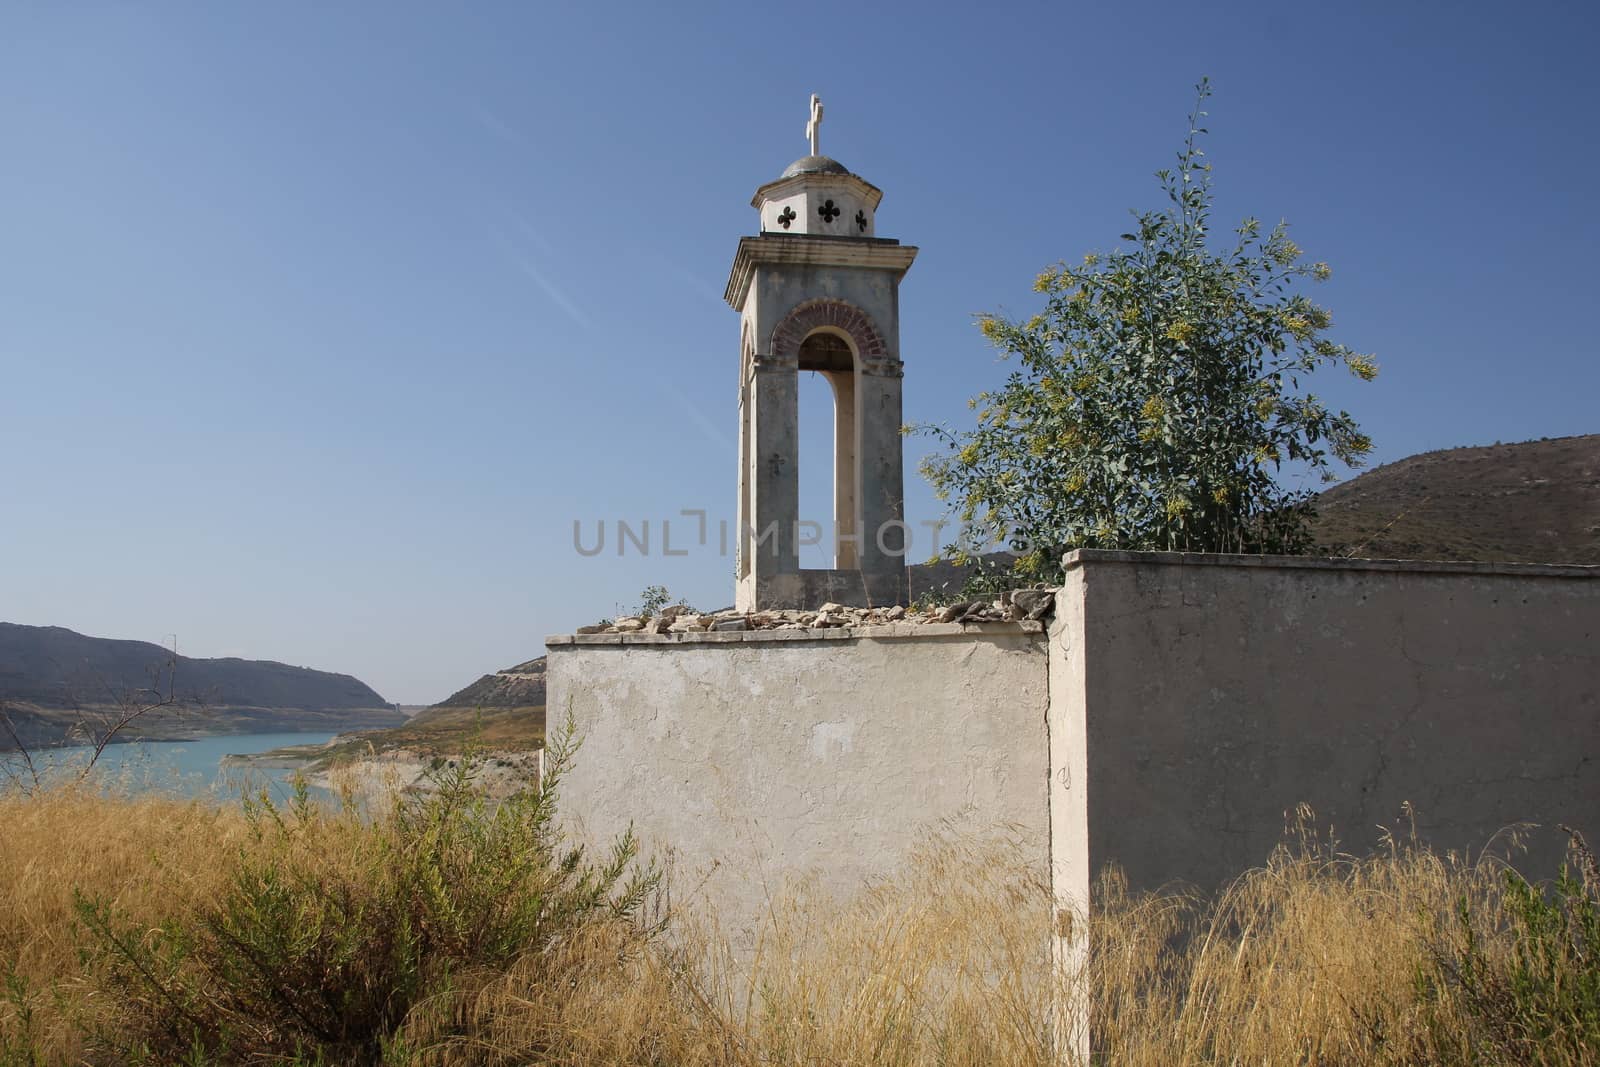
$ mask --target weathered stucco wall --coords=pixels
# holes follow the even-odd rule
[[[1510,566],[1084,552],[1072,554],[1051,643],[1053,802],[1063,815],[1086,809],[1086,839],[1070,818],[1056,821],[1058,894],[1081,900],[1088,864],[1120,863],[1136,888],[1178,880],[1212,887],[1265,860],[1284,831],[1286,813],[1302,802],[1354,852],[1378,843],[1378,824],[1395,825],[1406,802],[1415,807],[1417,831],[1435,849],[1479,849],[1510,823],[1541,823],[1524,862],[1541,877],[1553,873],[1565,841],[1554,825],[1562,821],[1600,833],[1600,568]]]
[[[1554,872],[1565,844],[1554,824],[1567,821],[1600,835],[1600,569],[1082,551],[1071,555],[1048,635],[1034,622],[551,637],[547,676],[551,723],[574,719],[584,743],[561,806],[579,833],[602,842],[633,824],[647,847],[673,855],[675,893],[708,901],[736,944],[744,943],[785,879],[812,874],[821,891],[844,895],[894,866],[924,831],[947,819],[981,832],[1010,823],[1037,840],[1061,906],[1053,929],[1055,960],[1070,969],[1086,958],[1081,916],[1099,868],[1116,862],[1137,890],[1179,881],[1213,889],[1266,860],[1301,802],[1354,853],[1370,849],[1411,804],[1420,836],[1435,849],[1480,849],[1512,823],[1540,823],[1521,862],[1538,877]],[[1085,1004],[1059,1005],[1062,1047],[1086,1050]]]
[[[736,940],[748,934],[785,878],[812,874],[823,891],[845,895],[894,865],[922,833],[945,819],[986,831],[1010,822],[1038,841],[1041,870],[1047,858],[1046,655],[1038,624],[886,626],[848,630],[756,631],[658,637],[622,635],[550,639],[547,678],[551,725],[572,716],[582,736],[582,749],[563,788],[562,808],[582,835],[604,842],[632,823],[647,848],[671,851],[675,895],[704,894]]]

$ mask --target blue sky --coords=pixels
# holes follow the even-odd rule
[[[709,608],[731,602],[732,559],[698,548],[686,557],[578,556],[572,521],[653,520],[690,508],[732,520],[738,323],[720,297],[738,237],[756,229],[750,194],[801,154],[809,93],[824,96],[823,150],[885,190],[877,232],[922,248],[901,292],[906,418],[965,424],[965,399],[1005,373],[971,323],[975,311],[1030,312],[1032,278],[1046,263],[1113,246],[1131,208],[1158,205],[1152,171],[1171,162],[1199,76],[1213,78],[1209,145],[1222,217],[1289,218],[1298,243],[1336,272],[1317,295],[1334,310],[1337,339],[1377,355],[1384,372],[1371,386],[1329,371],[1316,389],[1360,418],[1382,462],[1431,448],[1600,431],[1593,271],[1600,75],[1594,5],[1416,4],[665,5],[114,3],[0,5],[0,507],[0,619],[161,641],[174,634],[185,654],[256,656],[357,674],[394,702],[432,702],[483,673],[542,653],[542,638],[630,606],[654,582]],[[804,387],[809,495],[826,461],[819,382]],[[936,506],[911,466],[923,443],[908,451],[909,518],[933,518]]]

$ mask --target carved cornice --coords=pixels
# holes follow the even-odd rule
[[[862,374],[869,377],[904,378],[904,363],[899,360],[880,360],[880,361],[864,363],[860,369]]]
[[[798,359],[790,356],[763,354],[758,354],[755,358],[752,365],[755,373],[781,372],[785,371],[794,372],[798,370]]]
[[[765,234],[741,237],[725,292],[725,301],[736,310],[742,309],[756,268],[764,266],[818,266],[890,271],[899,280],[910,267],[918,252],[915,246],[904,246],[892,239],[838,237],[818,235]]]
[[[798,373],[798,360],[790,357],[769,355],[759,355],[749,364],[752,378],[763,375],[784,373],[793,374]],[[859,368],[860,374],[865,377],[888,378],[904,378],[904,365],[902,361],[882,359],[872,361],[863,361]]]

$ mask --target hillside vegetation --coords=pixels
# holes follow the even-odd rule
[[[523,761],[515,754],[528,753],[543,746],[545,735],[545,657],[538,658],[483,677],[396,726],[347,733],[326,746],[284,748],[259,755],[258,760],[300,762],[309,772],[318,773],[359,761],[424,762],[435,757],[458,757],[469,751],[497,754],[519,769]]]
[[[542,744],[545,730],[545,656],[482,677],[420,713],[399,729],[384,731],[385,735],[415,734],[434,749],[449,748],[453,754],[460,751],[463,743],[473,739],[486,749],[526,750]]]
[[[482,708],[543,707],[545,703],[545,680],[546,658],[541,657],[482,677],[433,706],[429,711],[453,708]]]
[[[523,751],[542,746],[545,732],[545,657],[540,657],[483,677],[416,715],[399,727],[364,734],[362,738],[380,750],[404,746],[429,755],[458,755],[471,745],[490,751]]]
[[[1414,455],[1370,471],[1324,492],[1318,499],[1317,539],[1330,554],[1374,558],[1600,565],[1600,434],[1517,443],[1448,449]]]

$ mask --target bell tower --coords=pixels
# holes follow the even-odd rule
[[[861,606],[904,604],[907,598],[901,435],[902,411],[897,289],[918,250],[875,235],[875,212],[883,193],[819,150],[822,102],[813,94],[807,132],[811,151],[757,190],[751,204],[759,211],[760,234],[741,238],[724,298],[741,316],[739,475],[736,605],[743,610],[819,607],[824,602]],[[827,376],[834,398],[833,514],[799,515],[798,373],[811,370]],[[834,549],[834,569],[801,569],[799,547],[819,542]]]

